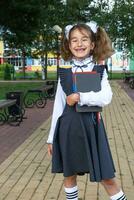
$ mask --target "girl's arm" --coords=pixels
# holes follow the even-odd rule
[[[53,110],[52,119],[51,126],[48,138],[47,143],[52,144],[53,142],[53,138],[56,125],[58,119],[61,115],[63,111],[64,107],[66,103],[66,96],[62,89],[60,82],[60,80],[58,80],[57,90],[56,93],[54,105]]]
[[[94,91],[84,93],[80,93],[80,100],[79,104],[82,106],[83,105],[94,106],[97,105],[95,106],[105,107],[103,106],[107,105],[111,102],[112,98],[112,94],[113,94],[108,80],[108,76],[106,72],[106,70],[104,70],[103,77],[101,83],[101,90],[98,92],[92,92]]]

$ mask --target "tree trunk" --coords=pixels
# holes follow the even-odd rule
[[[22,49],[22,64],[23,76],[25,80],[26,75],[25,71],[26,63],[26,53],[24,49]]]
[[[60,52],[58,50],[57,55],[57,77],[56,77],[58,81],[59,72],[59,68],[60,56]]]
[[[45,57],[44,54],[41,56],[41,60],[42,70],[42,79],[45,80],[47,79],[47,58],[48,56],[46,51],[45,53]]]
[[[46,50],[45,55],[45,76],[47,80],[47,66],[48,58],[48,54]]]

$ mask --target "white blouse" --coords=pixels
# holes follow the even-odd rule
[[[103,107],[111,102],[112,98],[112,91],[108,80],[108,76],[106,72],[106,70],[104,70],[104,71],[101,83],[101,90],[98,92],[93,92],[93,91],[85,93],[80,93],[80,100],[79,104],[82,105],[94,106],[95,105]],[[53,143],[54,132],[58,118],[62,115],[66,102],[66,95],[63,90],[60,83],[60,80],[58,80],[57,90],[56,93],[54,105],[53,111],[52,118],[51,126],[48,138],[47,143]],[[90,64],[88,67],[84,68],[83,67],[83,71],[92,71],[94,64]],[[72,72],[74,73],[76,69],[75,65],[73,68],[72,66]],[[78,67],[77,72],[81,71],[80,67],[79,69]]]

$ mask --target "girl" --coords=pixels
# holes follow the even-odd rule
[[[102,28],[97,26],[96,22],[88,22],[90,23],[82,24],[68,25],[65,29],[65,33],[62,40],[62,55],[64,59],[72,61],[72,68],[60,68],[59,73],[60,77],[58,83],[53,112],[51,128],[47,142],[48,144],[48,154],[52,156],[52,173],[63,173],[64,177],[64,184],[67,200],[78,200],[78,191],[76,179],[78,175],[83,175],[86,173],[90,173],[90,181],[97,182],[101,182],[109,195],[111,200],[126,200],[126,196],[118,186],[115,179],[115,170],[107,138],[105,129],[101,115],[99,114],[100,118],[98,122],[98,114],[91,112],[76,112],[75,105],[76,104],[92,106],[96,105],[102,107],[110,103],[112,98],[112,92],[107,78],[107,74],[104,65],[95,65],[95,63],[105,59],[112,55],[113,53],[110,40],[106,33]],[[101,75],[101,90],[98,92],[75,93],[73,90],[73,81],[72,76],[74,72],[83,70],[84,72],[95,71]]]

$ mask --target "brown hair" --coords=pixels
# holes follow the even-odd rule
[[[64,33],[62,37],[61,50],[61,54],[64,60],[68,61],[72,59],[73,56],[69,48],[70,36],[72,31],[77,29],[81,32],[83,31],[81,30],[86,30],[89,34],[91,41],[94,42],[95,46],[92,52],[90,52],[90,55],[93,55],[93,59],[98,62],[98,61],[103,60],[111,56],[114,52],[114,49],[113,51],[111,41],[107,34],[103,28],[99,27],[98,28],[96,33],[93,32],[90,27],[85,24],[76,24],[78,25],[74,25],[72,29],[70,30],[69,34],[69,38],[67,39]]]

